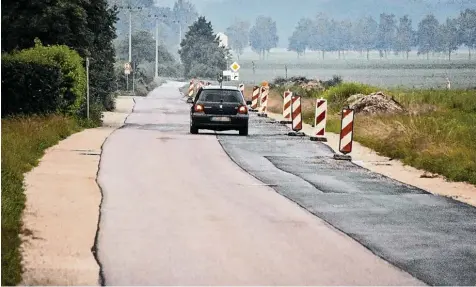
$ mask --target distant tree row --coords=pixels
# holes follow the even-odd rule
[[[445,53],[451,60],[451,54],[461,46],[466,46],[469,51],[469,56],[471,60],[471,50],[476,48],[476,10],[467,9],[454,19],[448,18],[445,23],[440,23],[433,14],[427,15],[418,25],[417,31],[412,28],[412,21],[408,16],[404,16],[397,20],[394,14],[381,14],[378,22],[371,17],[366,17],[353,22],[330,19],[324,14],[317,15],[314,19],[302,18],[298,23],[293,33],[289,38],[288,50],[296,52],[298,56],[304,54],[306,50],[321,51],[323,59],[326,52],[339,52],[351,50],[358,51],[366,51],[368,59],[370,51],[379,51],[381,58],[386,57],[392,51],[396,54],[405,54],[407,58],[412,48],[417,48],[418,54],[425,54],[428,58],[430,53]]]
[[[226,34],[229,38],[229,47],[236,52],[239,58],[243,51],[246,47],[251,46],[252,50],[259,54],[261,58],[265,57],[267,52],[276,47],[279,40],[277,33],[276,23],[271,17],[258,16],[255,23],[250,29],[250,24],[245,21],[237,20],[226,30]]]

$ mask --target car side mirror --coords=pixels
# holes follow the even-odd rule
[[[190,97],[187,99],[187,103],[193,103],[194,101],[192,100],[194,99]]]
[[[246,102],[247,105],[251,105],[252,103],[253,102],[249,100],[247,101]]]

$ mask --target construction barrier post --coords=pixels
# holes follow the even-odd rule
[[[296,95],[291,97],[291,112],[292,122],[291,126],[293,131],[288,133],[288,136],[304,136],[306,135],[302,132],[301,132],[303,124],[302,125],[301,97]]]
[[[194,80],[192,80],[191,82],[190,80],[190,85],[188,91],[188,96],[191,97],[193,96],[194,92]]]
[[[318,141],[327,142],[327,139],[325,135],[326,122],[327,110],[327,100],[321,98],[316,100],[315,116],[314,127],[313,136],[309,137],[311,141]]]
[[[289,91],[285,91],[283,97],[283,114],[284,120],[279,122],[281,123],[279,124],[290,124],[292,123],[291,110],[291,99],[293,94],[292,92],[288,90]]]
[[[339,151],[343,154],[334,154],[334,159],[339,160],[351,160],[351,156],[347,154],[352,152],[353,136],[353,127],[355,110],[349,108],[345,108],[342,110],[341,127],[339,146]]]
[[[257,111],[258,106],[258,102],[260,98],[260,88],[259,86],[255,86],[253,87],[252,96],[252,102],[250,111],[255,112]]]
[[[243,95],[244,97],[245,91],[245,86],[242,82],[240,85],[239,83],[239,89]]]
[[[260,106],[258,116],[263,117],[267,117],[267,107],[269,91],[269,87],[267,86],[262,86],[261,89],[261,93]]]

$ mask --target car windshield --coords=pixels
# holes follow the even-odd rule
[[[199,97],[199,101],[204,102],[217,102],[238,103],[242,103],[243,99],[240,91],[232,90],[222,90],[216,89],[218,90],[203,90],[200,95]]]

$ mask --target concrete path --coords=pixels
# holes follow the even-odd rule
[[[99,165],[102,144],[115,129],[123,124],[126,117],[132,111],[133,101],[131,97],[119,97],[116,101],[116,111],[104,113],[104,127],[89,129],[72,135],[46,151],[39,164],[25,176],[25,184],[26,204],[23,217],[22,251],[23,279],[21,285],[99,285],[99,267],[91,250],[94,244],[97,229],[101,194],[100,190],[96,182],[96,177]]]
[[[128,118],[125,126],[110,136],[104,145],[98,180],[103,192],[98,245],[98,257],[102,267],[102,278],[107,285],[421,285],[422,283],[371,253],[367,249],[255,179],[231,161],[213,133],[194,135],[189,134],[189,107],[180,97],[178,89],[183,84],[171,82],[157,89],[146,98],[137,100],[134,111]]]

